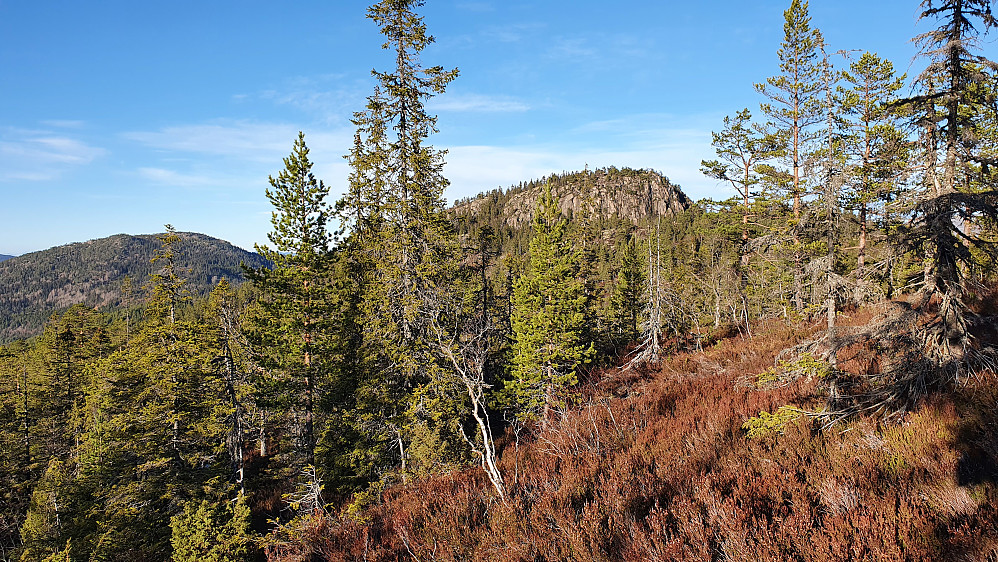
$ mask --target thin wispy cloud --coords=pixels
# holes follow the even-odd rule
[[[524,112],[531,109],[527,103],[508,96],[493,96],[478,94],[448,94],[441,97],[433,98],[428,105],[429,111],[474,112],[494,113],[503,112]]]
[[[537,22],[538,23],[521,23],[499,26],[491,26],[487,27],[480,33],[480,37],[488,41],[494,41],[504,43],[515,43],[523,41],[526,38],[537,34],[545,28],[545,24]]]
[[[368,81],[349,77],[345,74],[327,74],[314,76],[300,76],[288,79],[279,85],[251,94],[244,93],[231,96],[235,102],[244,102],[250,100],[264,100],[279,106],[286,106],[294,108],[327,125],[340,125],[348,123],[354,112],[363,107],[370,88]]]
[[[619,67],[630,61],[647,61],[650,57],[662,57],[663,50],[658,44],[655,38],[628,33],[597,33],[584,36],[558,36],[551,39],[544,55],[549,59],[604,67],[608,66]]]
[[[547,53],[550,58],[563,59],[570,59],[576,61],[590,61],[599,54],[599,50],[591,44],[590,39],[578,38],[557,38],[552,43],[548,49]]]
[[[288,154],[299,130],[299,126],[283,123],[263,123],[243,121],[217,121],[208,123],[171,126],[153,131],[140,131],[124,133],[125,138],[161,152],[168,156],[172,153],[183,153],[207,156],[219,156],[240,161],[267,164],[280,163],[282,158]],[[352,137],[352,129],[340,128],[315,131],[306,130],[306,142],[313,151],[324,152],[333,151],[338,154],[346,154]]]
[[[611,51],[616,56],[622,56],[630,58],[644,58],[655,52],[655,41],[649,38],[631,34],[625,35],[615,35],[610,37],[609,42],[612,47]]]
[[[86,122],[81,120],[45,120],[40,123],[47,127],[66,129],[82,129],[86,124]]]
[[[664,138],[673,138],[679,134],[689,134],[698,138],[702,136],[709,143],[711,138],[709,132],[723,118],[716,114],[679,117],[675,115],[663,113],[636,113],[612,119],[594,121],[580,125],[572,129],[572,135],[599,135],[604,138],[610,137],[618,139],[618,143],[658,143]]]
[[[31,130],[8,128],[0,130],[0,181],[46,181],[58,178],[69,169],[89,164],[106,153],[105,149],[93,146],[79,139],[48,130]]]
[[[162,185],[177,187],[199,187],[213,185],[218,183],[209,177],[191,174],[184,174],[170,169],[142,167],[137,170],[140,177],[150,182]]]
[[[460,10],[475,12],[492,12],[496,9],[493,3],[481,1],[460,1],[455,3],[455,7]]]
[[[236,121],[216,121],[209,123],[171,126],[154,131],[125,133],[124,137],[153,151],[153,158],[131,172],[136,179],[147,184],[194,189],[199,188],[228,194],[233,197],[262,196],[269,176],[277,174],[283,167],[283,158],[287,157],[298,134],[297,126],[284,123],[263,123]],[[351,128],[305,130],[314,174],[328,184],[335,197],[344,190],[349,168],[342,156],[348,152],[352,138]]]

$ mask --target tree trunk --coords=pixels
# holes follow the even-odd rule
[[[863,275],[862,271],[865,265],[865,257],[867,241],[867,206],[865,202],[861,202],[860,207],[859,221],[860,225],[860,229],[857,264],[860,271],[860,275]]]

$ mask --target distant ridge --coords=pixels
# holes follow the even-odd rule
[[[157,268],[149,262],[161,245],[154,235],[137,235],[118,234],[111,237],[60,246],[7,259],[0,263],[0,343],[37,335],[51,314],[79,303],[95,307],[108,307],[122,304],[122,284],[126,276],[130,278],[134,289],[139,292]],[[177,249],[177,264],[188,281],[188,289],[194,294],[206,294],[223,278],[239,284],[244,280],[240,263],[259,268],[268,263],[262,257],[215,238],[197,233],[177,233],[182,238]]]
[[[3,262],[14,257],[16,257],[15,256],[3,254],[0,254],[0,262]]]

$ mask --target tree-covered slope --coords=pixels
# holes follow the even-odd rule
[[[122,303],[125,297],[123,290],[125,278],[129,277],[133,294],[137,297],[157,266],[149,262],[160,245],[153,234],[135,236],[120,234],[106,238],[65,245],[12,258],[0,263],[0,342],[29,337],[39,333],[44,322],[52,313],[80,303],[95,307],[114,306]],[[195,233],[180,233],[182,240],[178,250],[178,266],[185,271],[191,292],[204,295],[223,278],[236,282],[244,280],[240,262],[257,268],[266,263],[261,257],[218,239]]]

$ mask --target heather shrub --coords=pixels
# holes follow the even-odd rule
[[[993,409],[998,393],[990,377],[957,394],[936,396],[896,423],[883,423],[873,416],[860,417],[821,431],[789,404],[813,410],[823,403],[818,373],[764,389],[739,383],[739,373],[757,372],[787,346],[810,335],[776,323],[750,339],[730,338],[701,353],[676,354],[655,369],[631,373],[611,369],[599,374],[541,429],[536,428],[516,440],[507,435],[499,463],[509,489],[505,503],[493,495],[481,470],[467,469],[374,491],[358,517],[358,505],[322,523],[307,551],[324,560],[727,560],[909,560],[986,559],[998,544],[998,518],[994,466],[998,461],[998,416]]]

